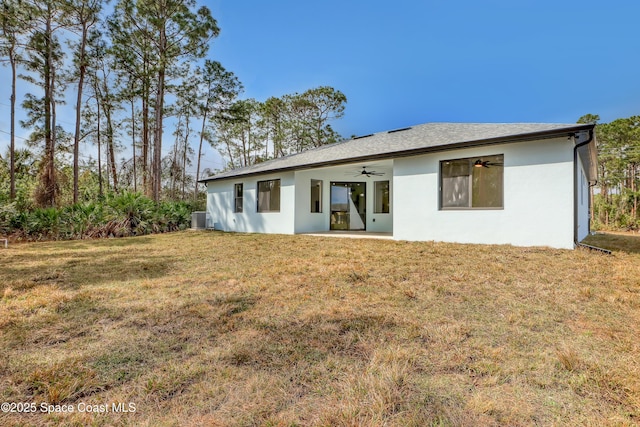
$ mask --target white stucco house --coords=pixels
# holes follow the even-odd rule
[[[202,180],[207,186],[207,214],[211,226],[224,231],[292,234],[300,233],[352,231],[386,233],[394,239],[405,240],[574,248],[589,232],[590,201],[589,186],[595,184],[597,163],[594,126],[589,124],[488,124],[429,123],[359,137],[243,168],[225,172]]]

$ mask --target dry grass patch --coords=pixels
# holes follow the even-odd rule
[[[135,402],[135,413],[0,414],[1,425],[272,425],[364,426],[485,425],[632,425],[640,423],[640,260],[640,245],[634,236],[591,235],[590,245],[624,248],[610,256],[584,250],[569,251],[535,248],[319,238],[315,237],[188,232],[114,240],[21,244],[0,252],[0,400],[79,406]]]

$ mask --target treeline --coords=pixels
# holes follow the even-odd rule
[[[598,123],[600,119],[599,115],[588,114],[579,119],[579,123],[596,123],[596,137],[598,145],[598,183],[592,190],[593,204],[592,213],[592,221],[594,229],[617,229],[636,230],[640,229],[640,213],[638,209],[640,198],[640,116],[634,116],[627,118],[621,118],[608,123]]]
[[[198,179],[215,171],[201,164],[203,144],[214,146],[227,162],[218,169],[236,168],[335,141],[341,137],[330,127],[331,120],[342,117],[347,97],[331,87],[322,87],[261,101],[240,98],[243,88],[238,78],[219,63],[209,58],[209,46],[220,30],[209,9],[196,4],[195,0],[118,0],[106,11],[101,0],[2,0],[0,4],[0,60],[11,69],[10,128],[10,145],[6,153],[0,153],[0,204],[12,203],[18,210],[61,206],[99,200],[124,192],[141,193],[157,203],[163,200],[198,200]],[[18,124],[29,131],[25,149],[16,149],[16,128]],[[75,108],[73,124],[59,120],[64,103]],[[26,82],[31,92],[17,99],[19,80]],[[97,153],[87,159],[81,152]],[[17,122],[18,111],[25,119]]]
[[[227,159],[227,168],[231,169],[246,166],[266,160],[299,152],[322,145],[336,142],[341,139],[340,135],[332,129],[330,122],[343,116],[347,96],[331,87],[320,87],[308,90],[301,94],[285,95],[279,98],[272,97],[261,103],[253,99],[239,101],[231,105],[227,115],[214,117],[212,121],[216,133],[212,144]]]

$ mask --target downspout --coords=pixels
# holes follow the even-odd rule
[[[573,166],[574,198],[574,245],[577,247],[581,247],[602,252],[607,254],[611,254],[611,251],[578,242],[578,225],[579,221],[578,214],[578,196],[579,190],[578,185],[578,149],[592,142],[594,137],[594,129],[589,129],[589,137],[586,141],[579,143],[574,146],[573,157]],[[576,133],[572,136],[576,139]],[[597,181],[592,184],[597,184]],[[590,218],[589,223],[590,225]]]

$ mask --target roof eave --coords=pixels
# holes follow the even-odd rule
[[[261,171],[245,173],[239,173],[234,175],[217,177],[213,176],[197,181],[200,183],[205,183],[219,180],[236,179],[239,177],[248,177],[276,173],[286,172],[303,169],[309,169],[368,161],[400,157],[404,157],[458,149],[517,142],[523,142],[541,139],[548,139],[563,136],[572,135],[576,132],[593,129],[595,125],[591,124],[578,124],[574,126],[515,135],[511,135],[485,139],[460,142],[432,147],[424,147],[357,157],[353,157],[309,164],[292,166]]]

